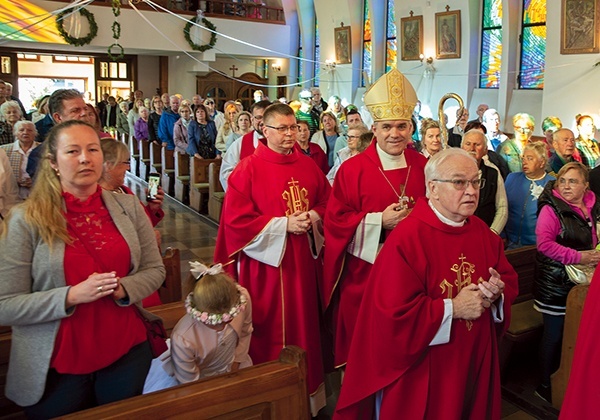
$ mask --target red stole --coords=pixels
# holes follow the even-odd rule
[[[253,154],[255,150],[254,143],[254,132],[256,131],[252,131],[248,133],[247,133],[242,137],[240,155],[240,161],[246,157],[247,157]]]
[[[496,325],[488,309],[475,321],[453,320],[449,343],[433,346],[428,346],[440,327],[444,311],[443,299],[456,297],[461,288],[490,278],[489,267],[495,267],[505,284],[504,301],[504,329],[510,324],[510,306],[518,292],[517,276],[504,254],[502,241],[478,218],[470,217],[464,227],[453,227],[443,224],[434,214],[426,200],[421,199],[413,211],[390,235],[373,266],[359,313],[335,418],[356,418],[361,409],[371,406],[374,393],[383,389],[382,418],[395,418],[400,411],[405,418],[446,419],[479,418],[500,419],[501,403]]]

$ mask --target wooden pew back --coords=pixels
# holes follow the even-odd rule
[[[563,335],[561,359],[559,369],[551,376],[552,402],[554,407],[560,410],[563,402],[572,367],[574,352],[576,341],[585,301],[589,289],[589,285],[577,285],[571,289],[567,298],[567,303]]]
[[[150,161],[151,171],[162,175],[162,148],[160,145],[153,142],[149,142],[149,147]]]
[[[157,392],[136,397],[72,414],[62,418],[93,419],[103,418],[120,419],[142,418],[147,419],[177,418],[184,419],[194,418],[201,419],[309,419],[308,398],[306,383],[306,365],[305,352],[298,347],[290,346],[281,351],[279,360],[250,367],[236,372],[205,379]]]
[[[181,261],[179,249],[168,247],[163,258],[163,264],[165,265],[166,273],[165,281],[159,290],[159,295],[162,303],[178,302],[181,301],[182,295]]]
[[[517,273],[519,278],[519,293],[514,303],[516,304],[533,298],[533,287],[535,279],[535,265],[537,250],[535,246],[529,246],[507,251],[505,254],[509,262],[513,267]]]
[[[176,153],[174,153],[175,165],[175,198],[185,204],[189,203],[190,167],[190,156],[187,154]]]
[[[219,223],[221,214],[224,195],[224,191],[219,178],[221,164],[220,160],[209,165],[209,189],[208,212],[209,217],[218,223]]]
[[[209,190],[209,165],[217,161],[216,159],[201,159],[195,156],[190,157],[190,207],[200,213],[207,213],[207,206]]]
[[[175,167],[174,151],[165,149],[167,147],[161,147],[161,153],[162,175],[162,185],[163,189],[167,195],[174,196]]]

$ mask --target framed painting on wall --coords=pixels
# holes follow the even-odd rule
[[[413,16],[411,11],[411,17],[401,18],[401,60],[405,61],[416,60],[420,60],[420,56],[423,52],[423,16]]]
[[[436,51],[436,59],[442,59],[461,58],[461,17],[460,10],[448,11],[449,7],[447,7],[447,11],[435,14]]]
[[[562,0],[561,19],[561,45],[560,50],[561,54],[572,54],[595,53],[600,52],[599,44],[600,18],[600,0]]]
[[[343,26],[343,23],[342,26],[334,29],[335,50],[336,62],[338,64],[350,64],[352,61],[351,34],[351,30],[349,26]]]

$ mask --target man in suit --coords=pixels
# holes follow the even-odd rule
[[[117,117],[117,112],[120,112],[116,100],[114,96],[108,96],[108,102],[106,106],[105,118],[102,121],[102,125],[108,127],[116,127]]]

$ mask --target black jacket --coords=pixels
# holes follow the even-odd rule
[[[544,190],[538,199],[538,214],[542,207],[547,205],[551,206],[558,218],[561,226],[561,232],[556,238],[556,243],[580,251],[592,249],[593,243],[591,223],[597,223],[600,219],[600,205],[597,199],[592,209],[589,221],[585,220],[564,201],[553,196],[552,191],[556,181],[550,181],[546,185]],[[542,304],[562,307],[566,307],[566,300],[568,293],[575,284],[570,281],[563,264],[544,255],[538,251],[537,256],[537,274],[533,292],[534,298]]]

